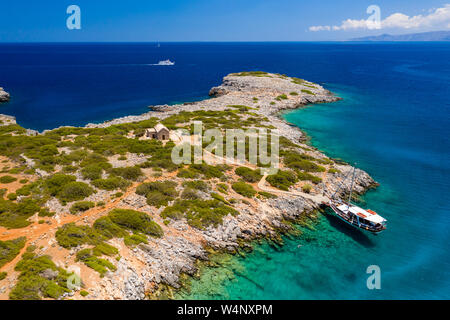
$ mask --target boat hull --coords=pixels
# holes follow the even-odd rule
[[[339,210],[335,204],[331,203],[330,206],[333,211],[339,219],[340,219],[349,225],[353,227],[373,234],[377,234],[382,232],[385,228],[383,227],[377,228],[364,225],[360,224],[358,224],[358,221],[354,219],[351,219],[351,217],[343,212],[343,211]]]

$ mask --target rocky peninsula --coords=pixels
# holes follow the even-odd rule
[[[25,252],[32,251],[36,260],[45,255],[51,258],[56,266],[38,275],[45,281],[55,281],[55,274],[78,270],[82,283],[81,288],[66,290],[62,284],[61,293],[50,297],[55,298],[71,297],[77,299],[154,299],[172,297],[174,291],[182,286],[181,277],[198,273],[198,261],[205,261],[216,251],[235,253],[241,250],[251,250],[251,241],[260,238],[281,242],[280,235],[292,229],[292,224],[311,220],[322,209],[324,189],[332,193],[353,168],[348,164],[332,159],[306,143],[306,138],[300,129],[285,122],[279,115],[283,110],[299,108],[308,104],[332,102],[341,99],[319,85],[302,79],[263,72],[241,72],[225,76],[222,84],[209,90],[210,99],[186,104],[150,106],[151,111],[141,115],[124,117],[98,124],[89,124],[82,128],[63,127],[38,134],[28,132],[14,124],[0,124],[0,140],[27,137],[27,144],[44,137],[56,142],[39,141],[39,150],[0,150],[2,165],[0,179],[7,174],[18,180],[28,179],[24,186],[30,185],[28,194],[17,182],[7,183],[2,196],[15,205],[34,192],[42,193],[41,209],[28,215],[24,224],[18,227],[7,223],[0,215],[0,241],[6,242],[25,237],[26,242],[8,262],[0,265],[0,272],[6,272],[5,278],[0,281],[0,299],[23,297],[17,285],[21,269],[15,267]],[[262,127],[277,131],[280,136],[281,169],[279,173],[268,177],[260,175],[255,166],[230,164],[225,166],[191,165],[172,165],[166,155],[177,142],[162,143],[144,138],[143,130],[160,122],[173,131],[178,128],[189,129],[195,119],[218,129]],[[377,184],[365,171],[357,169],[354,191],[361,194]],[[72,197],[64,187],[55,187],[59,181],[86,186],[84,197]],[[122,221],[127,214],[140,218],[149,228],[143,229]],[[350,181],[346,181],[339,192],[344,195],[350,191]],[[39,292],[37,297],[49,297],[47,293]],[[50,144],[42,152],[44,142]]]

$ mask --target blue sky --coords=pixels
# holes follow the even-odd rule
[[[329,0],[276,0],[139,0],[117,1],[95,0],[53,0],[27,1],[21,0],[9,1],[1,0],[0,21],[0,42],[61,41],[236,41],[307,41],[344,40],[352,37],[388,33],[396,34],[437,30],[450,30],[450,4],[450,0],[439,1],[431,0],[424,1],[408,0],[333,1]],[[81,8],[81,30],[68,30],[66,26],[67,7],[74,4]],[[381,10],[381,29],[375,30],[365,28],[365,20],[370,16],[366,12],[367,6],[376,4]],[[349,18],[348,23],[341,23]]]

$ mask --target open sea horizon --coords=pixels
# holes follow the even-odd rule
[[[263,241],[254,245],[254,251],[244,256],[219,256],[220,267],[204,269],[200,278],[191,281],[190,290],[178,293],[176,298],[197,299],[450,299],[450,205],[450,104],[448,97],[450,82],[450,42],[357,43],[353,42],[311,42],[281,43],[161,43],[160,48],[153,43],[92,43],[0,44],[0,86],[11,94],[11,102],[0,105],[0,114],[14,115],[21,126],[41,131],[64,125],[82,126],[90,122],[100,122],[127,115],[136,115],[149,111],[149,105],[178,103],[206,99],[211,87],[219,85],[226,74],[233,72],[258,70],[294,76],[318,83],[344,99],[338,102],[314,105],[284,113],[283,117],[306,132],[311,138],[310,143],[332,157],[342,159],[368,172],[381,185],[363,196],[363,205],[376,211],[388,220],[388,229],[378,235],[368,235],[346,226],[330,213],[321,214],[312,229],[303,228],[300,237],[286,237],[284,247],[276,248]],[[380,266],[381,273],[381,290],[368,290],[366,268],[372,265]],[[175,60],[175,66],[154,66],[159,60]]]

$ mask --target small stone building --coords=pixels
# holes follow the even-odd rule
[[[163,140],[167,140],[169,139],[170,131],[163,125],[159,123],[153,128],[146,129],[146,134],[145,132],[146,137],[153,139]]]

